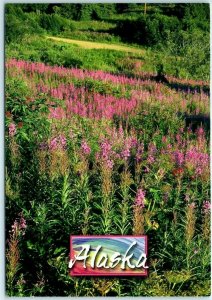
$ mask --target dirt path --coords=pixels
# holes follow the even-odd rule
[[[86,41],[69,39],[65,38],[61,38],[57,37],[47,36],[47,38],[52,40],[62,42],[74,44],[79,46],[83,48],[90,49],[107,49],[120,51],[136,53],[137,54],[144,54],[145,51],[144,50],[132,47],[115,44],[100,43],[96,42]]]

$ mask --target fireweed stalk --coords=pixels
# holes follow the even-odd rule
[[[83,216],[82,229],[82,234],[84,235],[88,234],[90,226],[90,221],[91,217],[90,212],[91,211],[90,202],[92,198],[92,193],[89,188],[89,177],[88,173],[89,167],[89,156],[91,152],[91,149],[89,145],[86,140],[83,140],[81,144],[81,148],[79,152],[80,162],[81,162],[81,166],[84,166],[83,169],[79,170],[79,173],[80,179],[78,184],[79,192],[81,196],[83,206],[83,213],[82,211]]]
[[[203,216],[202,233],[203,238],[207,243],[207,245],[210,240],[210,215],[211,205],[209,201],[204,201],[203,206],[202,212]]]
[[[7,287],[8,295],[10,296],[14,295],[14,281],[16,280],[17,274],[21,267],[20,263],[20,259],[19,242],[21,240],[22,236],[24,236],[27,225],[26,226],[26,221],[22,215],[17,219],[15,220],[11,230],[10,232],[6,254],[7,266],[6,264],[7,270],[6,274],[7,276]]]
[[[186,217],[185,232],[185,236],[186,254],[186,258],[187,268],[189,271],[190,267],[190,258],[192,254],[193,250],[192,249],[192,240],[194,236],[195,232],[196,215],[195,214],[195,206],[196,206],[194,202],[193,202],[189,204],[188,205],[186,209]]]
[[[186,211],[186,221],[185,234],[185,238],[187,247],[189,246],[191,242],[193,237],[194,237],[195,229],[196,216],[195,215],[195,203],[190,203],[192,204],[188,204]]]
[[[50,177],[53,179],[59,176],[60,175],[64,176],[68,174],[69,166],[69,159],[66,147],[67,143],[66,138],[63,134],[61,134],[56,137],[51,138],[49,142],[49,154],[50,158],[49,171]]]
[[[100,144],[100,152],[97,153],[96,158],[100,173],[101,181],[101,195],[102,193],[101,202],[101,207],[100,205],[101,213],[101,220],[103,233],[106,234],[110,233],[113,217],[113,204],[114,186],[112,180],[113,169],[114,163],[112,155],[113,155],[112,147],[109,141],[105,140]]]
[[[38,162],[39,167],[39,171],[40,175],[44,175],[48,173],[48,144],[44,142],[43,142],[39,144],[36,154]]]
[[[111,163],[107,164],[107,163],[103,162],[100,167],[102,186],[102,205],[101,203],[102,216],[101,214],[103,229],[104,234],[109,234],[112,223],[112,217],[113,206],[112,208],[113,200],[113,191],[112,172],[112,165]]]
[[[138,144],[137,146],[135,160],[135,183],[138,185],[141,179],[140,176],[141,178],[141,171],[142,163],[144,148],[144,144],[142,143],[143,144]]]
[[[133,209],[133,234],[136,235],[140,235],[144,234],[144,215],[143,210],[145,206],[145,191],[143,191],[141,187],[137,191]]]
[[[9,139],[9,148],[11,155],[11,160],[12,164],[14,167],[18,165],[20,159],[20,155],[19,146],[16,141],[15,136],[17,132],[16,125],[14,123],[10,123],[8,127]]]
[[[120,190],[122,198],[122,202],[120,203],[119,208],[121,216],[121,219],[118,215],[117,221],[119,229],[122,235],[127,234],[130,223],[129,213],[130,207],[129,198],[130,200],[130,196],[129,189],[130,191],[130,186],[133,182],[131,174],[128,170],[124,169],[124,170],[121,174]]]

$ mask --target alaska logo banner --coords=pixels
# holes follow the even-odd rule
[[[146,276],[148,268],[146,264],[147,258],[147,236],[70,236],[70,258],[69,267],[71,276]]]

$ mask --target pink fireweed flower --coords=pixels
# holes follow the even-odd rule
[[[148,149],[148,154],[147,161],[150,165],[151,164],[155,161],[155,155],[156,157],[157,150],[156,146],[152,143],[150,143]]]
[[[142,143],[143,144],[139,144],[137,147],[136,155],[135,158],[137,163],[141,161],[144,150],[144,144]]]
[[[121,157],[126,161],[130,156],[130,149],[126,147],[126,148],[121,151]]]
[[[41,142],[39,145],[39,149],[42,150],[47,150],[48,148],[48,144],[45,142]]]
[[[149,155],[147,159],[147,161],[150,165],[151,164],[155,162],[155,158],[151,155]]]
[[[100,144],[101,151],[101,155],[103,159],[108,159],[108,157],[109,157],[111,153],[111,149],[112,147],[109,141],[106,140]]]
[[[26,221],[23,217],[23,215],[20,219],[20,223],[19,223],[20,225],[20,229],[26,229],[27,225],[26,226]]]
[[[203,204],[203,211],[205,214],[210,213],[211,207],[211,203],[208,201],[204,201]]]
[[[65,136],[61,134],[61,135],[58,136],[58,142],[61,147],[64,148],[66,147],[66,142],[67,144],[66,137]]]
[[[16,133],[16,125],[14,123],[10,123],[9,126],[9,134],[11,137],[15,135]]]
[[[64,108],[58,107],[54,108],[50,108],[49,111],[50,111],[49,118],[58,119],[62,119],[66,117],[65,111],[62,109]]]
[[[198,151],[194,146],[193,148],[187,151],[185,155],[185,163],[188,169],[194,171],[196,176],[202,175],[208,168],[209,170],[209,155],[206,153],[202,153]]]
[[[26,221],[22,215],[21,216],[20,218],[15,220],[12,226],[11,225],[12,230],[11,230],[13,234],[17,235],[21,234],[24,235],[25,233],[26,227],[27,229]]]
[[[56,150],[57,148],[57,138],[56,137],[52,139],[51,138],[49,145],[50,150]]]
[[[67,142],[67,141],[64,135],[60,134],[62,135],[60,135],[57,137],[52,138],[49,143],[49,149],[53,151],[59,149],[65,149]]]
[[[124,145],[123,149],[120,154],[122,158],[123,158],[126,162],[129,157],[130,157],[131,153],[130,154],[131,149],[137,146],[137,139],[136,139],[132,137],[128,138],[126,138],[125,142],[124,140]]]
[[[91,151],[91,148],[90,147],[84,139],[81,144],[81,148],[83,152],[85,155],[89,155]]]
[[[137,147],[138,142],[136,138],[132,137],[133,138],[130,138],[131,147],[133,148]]]
[[[12,227],[12,232],[15,233],[19,230],[19,224],[17,220],[16,219],[11,227]]]
[[[145,200],[145,193],[146,195],[145,190],[144,192],[141,188],[137,190],[135,201],[135,206],[137,206],[141,208],[144,208],[145,206],[144,202]]]
[[[184,161],[184,154],[178,150],[173,153],[175,162],[177,166],[181,167],[183,165]]]
[[[106,164],[107,162],[107,167],[110,169],[112,169],[114,164],[115,163],[111,160],[107,160]]]
[[[204,136],[205,133],[203,127],[199,127],[196,131],[197,136],[200,137]]]

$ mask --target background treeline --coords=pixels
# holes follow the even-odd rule
[[[6,43],[23,43],[23,38],[35,35],[45,36],[50,35],[59,36],[67,38],[84,40],[89,41],[113,43],[124,43],[155,50],[158,54],[152,56],[153,60],[162,61],[162,64],[166,64],[167,56],[176,61],[175,76],[186,66],[185,76],[191,75],[195,78],[209,79],[210,41],[209,37],[210,25],[210,13],[208,4],[148,4],[129,4],[119,4],[115,3],[105,4],[67,4],[6,4],[5,11]]]
[[[83,21],[98,20],[112,22],[116,24],[115,28],[109,30],[120,36],[123,41],[132,42],[143,45],[149,46],[164,42],[168,38],[170,34],[175,35],[182,31],[191,31],[200,30],[208,33],[210,28],[209,22],[210,16],[209,5],[205,4],[127,4],[112,4],[28,4],[6,5],[6,19],[7,39],[10,40],[14,37],[16,33],[21,34],[16,30],[26,29],[28,26],[29,33],[42,31],[42,29],[57,33],[66,29],[75,30],[74,25],[70,21]],[[27,30],[22,30],[23,34]]]

